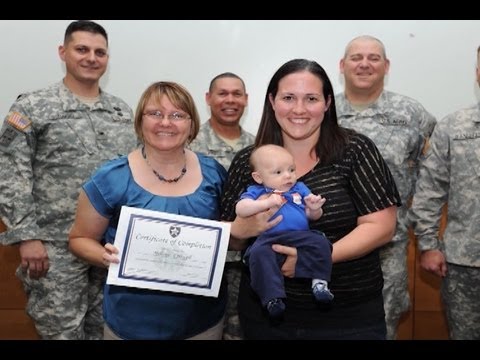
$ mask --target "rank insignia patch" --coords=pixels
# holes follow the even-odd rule
[[[17,112],[11,112],[7,120],[7,123],[16,129],[23,132],[26,129],[31,125],[31,121],[29,119]]]

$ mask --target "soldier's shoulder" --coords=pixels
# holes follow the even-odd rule
[[[35,103],[39,99],[51,99],[52,95],[58,93],[58,84],[52,84],[52,85],[42,88],[24,92],[19,94],[16,99],[16,102],[21,103]]]
[[[396,92],[385,90],[384,93],[390,100],[395,101],[401,102],[405,104],[409,104],[415,106],[419,106],[423,107],[419,101],[411,97],[404,94],[401,94]]]
[[[242,129],[244,137],[246,137],[244,138],[250,142],[254,142],[256,137],[255,135],[243,129]]]
[[[452,114],[456,115],[461,114],[469,114],[476,113],[474,114],[480,113],[480,104],[475,104],[468,107],[460,109],[452,113]]]
[[[197,142],[200,140],[202,141],[204,140],[208,137],[209,133],[209,128],[208,124],[202,124],[199,128],[199,130],[194,140],[192,141]]]
[[[119,114],[129,114],[132,118],[134,117],[134,113],[132,109],[128,103],[120,97],[109,94],[105,94],[107,95],[102,99],[105,99],[110,105],[113,109],[115,111]]]
[[[210,122],[208,121],[205,122],[200,124],[199,131],[204,132],[206,132],[210,130],[211,128]]]
[[[460,109],[457,110],[448,114],[442,118],[441,123],[445,123],[454,121],[459,120],[469,120],[473,118],[478,119],[480,112],[480,106],[477,104],[469,107],[464,108]]]
[[[392,109],[401,113],[415,115],[415,118],[425,116],[433,118],[433,116],[424,107],[421,102],[409,96],[389,91],[384,91],[387,100],[387,104],[391,104],[393,106]]]
[[[102,96],[104,96],[109,101],[113,104],[116,104],[129,107],[129,106],[125,100],[124,101],[121,97],[112,94],[103,90],[102,91]]]

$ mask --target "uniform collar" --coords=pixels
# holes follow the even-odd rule
[[[62,80],[59,84],[59,93],[63,103],[63,107],[64,111],[77,111],[81,110],[102,111],[106,111],[110,113],[114,113],[115,112],[113,108],[102,89],[100,89],[99,101],[97,101],[91,109],[85,104],[78,100],[78,99],[65,85]]]
[[[380,114],[385,114],[389,111],[387,105],[389,101],[390,92],[384,90],[377,99],[367,108],[359,112],[354,109],[346,97],[344,92],[339,95],[339,99],[338,104],[336,104],[338,108],[338,112],[344,116],[354,116],[360,113],[363,115],[367,115],[370,116]]]

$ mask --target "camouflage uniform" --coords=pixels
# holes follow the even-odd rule
[[[241,129],[241,134],[234,148],[228,144],[218,136],[210,125],[209,120],[201,125],[199,132],[197,136],[190,145],[190,149],[210,156],[215,158],[227,171],[231,163],[231,162],[238,151],[253,143],[255,140],[255,136]]]
[[[383,292],[387,329],[387,339],[395,339],[397,326],[402,313],[408,310],[410,304],[408,289],[407,251],[408,241],[408,229],[407,206],[413,194],[418,168],[418,162],[426,139],[430,136],[436,123],[435,118],[425,110],[421,104],[408,97],[384,90],[378,99],[361,112],[353,109],[343,93],[337,95],[335,100],[336,104],[339,124],[345,127],[353,129],[368,136],[374,141],[391,170],[401,197],[402,205],[398,210],[396,233],[390,243],[383,247],[380,253],[382,269],[384,274],[384,287]]]
[[[27,312],[34,319],[37,331],[43,339],[99,339],[103,338],[102,293],[102,287],[105,271],[91,266],[73,256],[68,250],[68,234],[74,219],[77,200],[81,186],[97,167],[107,160],[129,152],[136,146],[137,141],[133,130],[132,111],[123,100],[101,91],[98,101],[91,108],[80,101],[60,82],[47,88],[20,96],[12,106],[0,130],[0,215],[9,230],[0,235],[1,244],[13,244],[25,240],[38,239],[43,241],[49,257],[50,267],[46,277],[33,281],[19,267],[17,274],[23,282],[28,297]]]
[[[445,255],[447,264],[447,275],[442,284],[442,296],[445,306],[451,339],[480,339],[480,197],[480,103],[470,108],[455,112],[439,122],[432,135],[429,148],[421,163],[419,177],[411,211],[411,217],[420,250],[441,249]],[[448,222],[443,237],[443,243],[438,240],[442,206],[448,201]]]
[[[190,145],[191,150],[206,154],[214,158],[228,170],[232,160],[237,152],[245,147],[254,143],[255,136],[241,129],[241,134],[235,147],[234,148],[221,139],[214,131],[208,122],[201,125],[199,133],[195,139]],[[239,340],[243,339],[243,334],[240,325],[237,308],[238,296],[241,274],[241,253],[238,251],[228,251],[227,255],[224,275],[226,276],[228,284],[228,300],[227,304],[223,337],[226,340]]]

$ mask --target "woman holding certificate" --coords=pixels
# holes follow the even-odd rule
[[[200,121],[193,99],[187,90],[178,84],[170,82],[157,82],[148,87],[140,98],[135,115],[135,130],[142,145],[128,155],[109,161],[100,168],[83,187],[79,197],[76,217],[69,238],[71,252],[96,266],[107,267],[112,263],[118,263],[118,249],[113,246],[121,207],[126,206],[214,220],[219,220],[219,205],[222,188],[227,176],[225,169],[212,158],[192,152],[185,147],[196,137],[199,130]],[[212,297],[106,284],[104,294],[105,339],[221,339],[226,300],[226,287],[222,284],[218,297]]]

